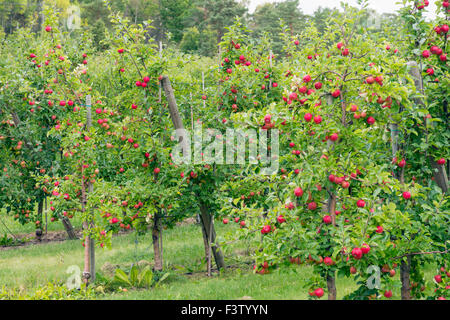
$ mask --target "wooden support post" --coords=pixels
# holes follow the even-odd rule
[[[159,57],[161,60],[162,56],[162,41],[159,41]],[[158,100],[161,104],[162,99],[161,101],[162,95],[162,90],[161,85],[160,83],[159,90],[159,100]]]
[[[434,179],[443,192],[447,193],[449,188],[448,177],[446,171],[445,166],[438,165],[430,156],[428,160],[429,161],[433,170]],[[420,93],[424,92],[422,77],[417,62],[411,61],[406,64],[410,67],[410,74],[414,80],[415,85],[417,89]],[[423,106],[424,102],[420,99],[416,99],[415,103]]]
[[[83,229],[89,233],[85,238],[85,246],[84,259],[85,263],[84,268],[84,279],[87,286],[90,283],[95,281],[95,242],[89,234],[93,221],[83,221]],[[87,115],[86,130],[90,131],[89,130],[92,126],[91,96],[87,94],[86,99],[86,105]],[[82,209],[84,213],[86,209],[87,199],[87,193],[92,192],[93,190],[93,186],[89,180],[87,184],[88,188],[86,193],[85,186],[85,182],[82,177],[82,188],[84,191],[82,198]],[[83,169],[82,174],[83,176]]]
[[[174,126],[176,130],[184,129],[184,127],[177,105],[173,89],[170,82],[169,78],[166,76],[164,76],[161,81],[162,87],[168,102],[169,110],[170,115]],[[204,239],[208,239],[208,248],[215,242],[216,238],[215,230],[213,224],[213,216],[209,212],[207,207],[204,204],[200,203],[199,204],[201,214],[202,230],[204,237]],[[225,264],[223,254],[221,250],[216,245],[212,245],[212,250],[218,269],[225,269]],[[186,140],[179,137],[182,144],[183,151],[187,149]]]
[[[202,91],[204,95],[205,93],[205,84],[204,73],[202,70]],[[205,109],[206,105],[206,101],[204,100],[203,100],[203,106]]]

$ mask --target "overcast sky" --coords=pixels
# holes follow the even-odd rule
[[[333,7],[340,8],[340,0],[300,0],[300,7],[303,13],[308,14],[312,14],[319,6],[333,8]],[[376,10],[380,13],[394,13],[401,5],[394,4],[400,0],[369,0],[369,7]],[[250,0],[250,12],[253,12],[258,5],[269,2],[280,2],[280,0]],[[436,8],[434,1],[430,1],[430,5],[426,9],[428,13],[427,16],[433,16]],[[342,0],[344,2],[357,7],[356,0]]]

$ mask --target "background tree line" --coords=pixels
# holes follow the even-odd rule
[[[328,8],[319,8],[311,15],[307,15],[302,12],[300,0],[289,0],[259,5],[253,13],[249,13],[248,5],[250,1],[226,0],[107,0],[108,4],[116,11],[122,12],[124,16],[134,23],[142,23],[148,20],[152,21],[150,33],[152,37],[166,45],[174,45],[184,52],[208,56],[214,56],[217,52],[217,45],[226,30],[227,26],[231,25],[236,16],[242,17],[256,37],[267,34],[273,43],[273,47],[276,53],[282,50],[282,41],[280,35],[282,28],[280,21],[293,36],[300,33],[305,27],[314,23],[319,32],[323,32],[328,18],[336,10]],[[32,24],[34,30],[39,31],[42,27],[43,15],[41,11],[45,2],[54,3],[60,10],[61,27],[66,28],[67,20],[72,13],[80,14],[83,30],[88,29],[93,35],[93,41],[99,51],[105,49],[101,42],[106,36],[106,30],[111,27],[108,17],[108,11],[103,0],[0,0],[0,36],[4,37],[21,27]],[[361,25],[362,29],[372,26],[378,29],[385,27],[395,27],[398,23],[398,17],[394,14],[379,15],[374,11],[368,11],[367,18]],[[79,35],[75,30],[70,36]]]

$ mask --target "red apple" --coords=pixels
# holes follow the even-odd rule
[[[303,190],[299,187],[297,187],[294,191],[295,196],[298,197],[302,197],[303,195]]]
[[[318,288],[314,290],[314,295],[319,298],[321,298],[324,294],[324,290],[322,288]]]
[[[357,260],[361,259],[363,254],[362,250],[359,248],[354,248],[351,253],[353,257]]]

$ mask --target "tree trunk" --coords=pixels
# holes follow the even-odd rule
[[[38,241],[41,241],[41,238],[43,234],[42,230],[42,226],[43,206],[43,201],[41,200],[38,204],[38,218],[41,223],[39,227],[36,231],[36,236]]]
[[[61,216],[60,217],[60,218],[65,230],[67,233],[68,237],[70,240],[74,240],[78,238],[77,237],[75,233],[75,231],[70,221],[67,217]]]
[[[162,236],[162,233],[160,221],[160,217],[156,214],[155,214],[153,227],[152,230],[152,238],[154,253],[154,270],[157,271],[162,271],[163,269],[163,259],[162,255],[161,248],[160,236]]]
[[[408,256],[406,262],[402,260],[400,267],[400,275],[402,284],[401,291],[401,296],[402,300],[411,300],[411,295],[410,276],[411,260],[411,256]]]
[[[448,178],[446,172],[445,167],[437,164],[432,158],[429,158],[433,171],[434,178],[439,187],[442,189],[445,194],[448,190]],[[422,78],[419,67],[415,61],[407,62],[410,69],[410,75],[414,78],[415,85],[418,91],[423,94],[424,91]],[[424,102],[420,99],[416,99],[415,103],[423,106]]]
[[[209,248],[212,248],[212,252],[218,269],[225,269],[226,267],[223,254],[222,252],[214,243],[216,239],[216,235],[212,215],[208,211],[207,207],[201,203],[200,205],[202,228],[204,239],[207,239],[208,243],[206,244],[208,245],[207,250],[205,247],[205,252],[209,254]]]
[[[444,194],[448,192],[449,184],[447,175],[445,165],[438,165],[434,159],[430,157],[429,160],[433,169],[433,173],[435,181],[442,190]]]
[[[327,274],[327,280],[328,296],[328,300],[336,300],[337,294],[335,279],[335,272],[331,273],[333,274]]]
[[[175,130],[184,130],[184,126],[178,108],[174,92],[169,79],[167,76],[164,76],[161,81],[161,85],[164,91],[168,104],[170,116],[172,120]],[[184,154],[190,150],[187,144],[187,137],[184,137],[184,131],[179,138],[179,142],[181,145]]]
[[[328,292],[328,300],[336,300],[337,293],[336,284],[336,277],[335,279],[336,273],[334,272],[329,272],[326,277]],[[336,203],[337,199],[335,194],[333,192],[329,197],[327,205],[326,210],[332,218],[332,224],[335,228],[336,226],[336,213],[335,215],[336,207]]]
[[[169,111],[174,126],[176,130],[180,130],[185,129],[178,109],[176,100],[172,86],[168,77],[164,76],[161,81],[161,84],[168,102]],[[212,218],[208,211],[207,207],[202,204],[200,204],[202,231],[205,244],[205,251],[207,259],[210,254],[209,249],[211,244],[215,242],[216,236]],[[225,264],[223,255],[220,249],[216,245],[212,245],[212,250],[218,269],[225,269]],[[190,150],[188,148],[187,141],[182,135],[179,138],[183,151]]]

